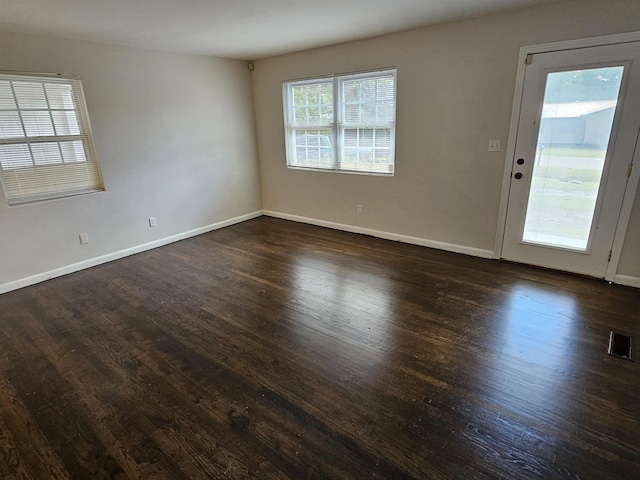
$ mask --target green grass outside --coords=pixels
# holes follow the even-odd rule
[[[581,170],[566,168],[551,168],[543,169],[533,178],[528,215],[528,218],[542,220],[538,224],[540,233],[572,238],[582,238],[588,232],[595,206],[601,171],[592,169]]]
[[[547,181],[554,180],[565,183],[570,183],[572,184],[565,186],[570,189],[576,188],[579,189],[587,188],[584,186],[580,187],[579,184],[575,184],[570,182],[591,183],[596,183],[596,186],[590,186],[591,189],[596,188],[601,178],[601,170],[597,169],[578,169],[563,167],[543,167],[545,166],[534,169],[533,183],[538,185],[546,179]],[[574,187],[572,185],[579,185]]]
[[[550,147],[545,147],[543,151],[543,156],[559,156],[572,157],[595,158],[604,158],[606,151],[599,148],[593,148],[569,146],[554,146]]]

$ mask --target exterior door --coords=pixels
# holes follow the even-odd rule
[[[599,277],[605,277],[640,129],[640,41],[621,44],[537,54],[530,57],[526,69],[511,179],[502,254],[503,259]]]

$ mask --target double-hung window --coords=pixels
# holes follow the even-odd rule
[[[24,203],[104,190],[101,174],[90,129],[89,120],[80,81],[77,77],[60,75],[8,74],[0,73],[0,181],[5,196],[9,205]]]
[[[287,166],[297,168],[368,173],[373,174],[394,175],[396,98],[396,69],[380,71],[333,76],[314,79],[284,82],[283,89]]]

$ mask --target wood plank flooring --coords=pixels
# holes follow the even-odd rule
[[[264,217],[0,296],[0,478],[5,479],[542,479],[640,479],[640,364],[605,355],[610,329],[640,338],[640,291],[580,277],[434,250]]]

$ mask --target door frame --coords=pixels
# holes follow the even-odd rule
[[[634,32],[574,40],[527,46],[520,47],[513,105],[506,152],[497,229],[494,250],[496,258],[502,258],[503,247],[505,232],[507,210],[511,185],[513,165],[524,87],[525,74],[527,57],[531,55],[593,47],[628,43],[640,41],[640,31]],[[630,161],[635,164],[627,184],[613,242],[611,257],[604,279],[614,283],[635,197],[640,177],[640,139],[638,139],[634,156]]]

